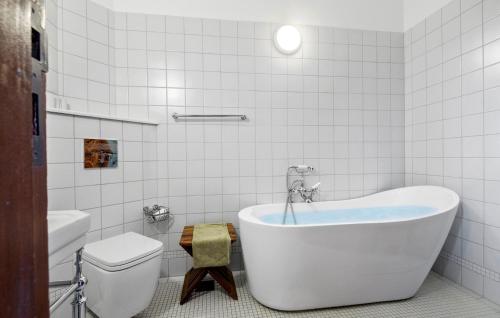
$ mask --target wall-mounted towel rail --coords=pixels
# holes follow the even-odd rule
[[[190,114],[182,115],[174,112],[173,114],[172,112],[172,117],[176,120],[182,118],[233,118],[231,117],[239,118],[242,120],[246,120],[247,116],[246,115],[232,114]]]

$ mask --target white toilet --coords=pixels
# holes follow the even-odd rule
[[[145,309],[150,303],[156,289],[160,273],[163,248],[163,243],[133,232],[129,232],[117,236],[85,245],[83,257],[83,271],[88,280],[85,290],[88,308],[101,318],[125,318],[134,316]]]

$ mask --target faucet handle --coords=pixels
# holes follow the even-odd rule
[[[313,191],[317,191],[318,190],[321,183],[322,182],[319,182],[317,183],[311,187],[312,192]]]

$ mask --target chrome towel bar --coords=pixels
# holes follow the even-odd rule
[[[244,115],[232,114],[225,115],[227,114],[192,114],[182,115],[174,112],[173,114],[172,112],[172,117],[176,120],[182,118],[233,118],[231,117],[239,118],[242,120],[246,120],[248,116]]]

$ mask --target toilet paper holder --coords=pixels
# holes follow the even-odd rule
[[[152,208],[151,208],[147,206],[143,207],[143,211],[149,223],[154,223],[164,221],[168,219],[170,215],[170,212],[168,207],[156,205],[153,205]]]

